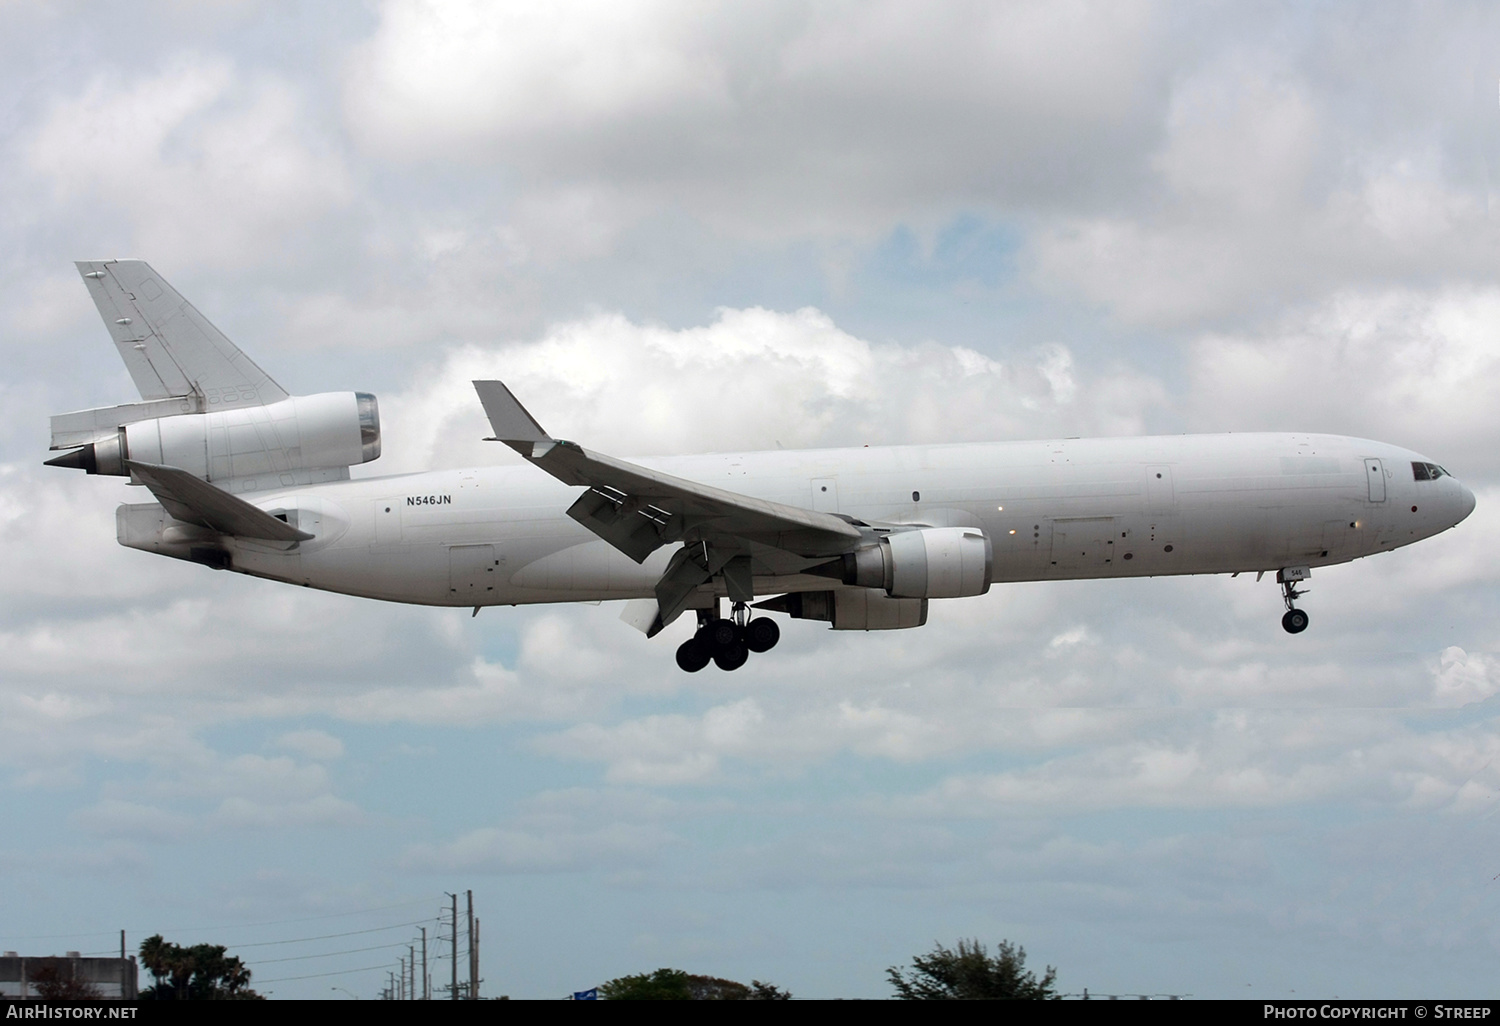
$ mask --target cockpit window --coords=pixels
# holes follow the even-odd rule
[[[1412,467],[1415,480],[1420,481],[1435,480],[1447,474],[1446,470],[1435,464],[1417,462],[1413,462]]]

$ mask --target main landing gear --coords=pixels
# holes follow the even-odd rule
[[[716,611],[702,610],[698,612],[699,626],[694,636],[680,646],[676,653],[677,665],[686,672],[699,672],[712,660],[721,670],[732,671],[744,665],[751,652],[766,652],[779,642],[780,633],[778,624],[769,617],[749,618],[749,608],[743,603],[735,603],[731,619],[717,618]]]
[[[1306,580],[1310,577],[1310,571],[1306,568],[1289,568],[1277,572],[1277,579],[1282,588],[1284,603],[1287,609],[1282,619],[1282,625],[1285,631],[1291,634],[1297,634],[1306,630],[1309,624],[1309,618],[1306,612],[1294,606],[1294,601],[1309,589],[1296,589],[1296,583]]]

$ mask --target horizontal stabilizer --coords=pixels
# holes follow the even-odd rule
[[[222,534],[244,538],[286,542],[308,540],[314,537],[261,509],[179,468],[126,460],[125,465],[148,488],[175,519],[209,528]]]
[[[60,414],[51,417],[51,448],[55,450],[89,444],[105,437],[114,435],[119,427],[145,420],[206,412],[201,396],[191,395]]]
[[[477,380],[473,382],[494,432],[494,440],[510,443],[525,443],[525,448],[514,446],[526,456],[531,456],[531,443],[552,441],[550,437],[503,383],[497,380]]]
[[[76,265],[140,393],[145,401],[199,395],[210,410],[265,405],[289,398],[287,393],[145,262],[138,260],[79,261]]]

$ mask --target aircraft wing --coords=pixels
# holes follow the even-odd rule
[[[681,540],[692,542],[717,537],[753,541],[811,558],[836,556],[861,541],[859,529],[831,514],[760,499],[667,474],[582,448],[578,444],[549,437],[501,381],[473,382],[496,434],[492,440],[504,441],[524,457],[564,483],[588,488],[567,511],[569,515],[639,564],[662,545]]]
[[[126,460],[124,465],[150,489],[172,517],[183,522],[200,525],[225,535],[281,542],[293,542],[311,539],[314,535],[304,532],[263,510],[179,468]]]

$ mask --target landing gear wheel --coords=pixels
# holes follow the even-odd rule
[[[715,653],[727,650],[739,644],[742,640],[740,628],[730,619],[717,619],[710,622],[699,632],[698,636],[704,639]]]
[[[740,642],[728,648],[716,649],[712,657],[714,662],[722,670],[731,671],[743,666],[748,659],[749,650],[744,643]]]
[[[695,673],[705,668],[712,657],[712,649],[699,634],[695,636],[682,644],[676,651],[676,663],[684,672]]]
[[[778,624],[772,619],[768,617],[758,617],[749,621],[744,629],[746,645],[751,652],[760,653],[768,651],[776,645],[779,640],[780,632]]]
[[[1306,580],[1311,571],[1305,568],[1289,568],[1278,572],[1277,579],[1282,588],[1284,604],[1287,610],[1282,619],[1282,625],[1285,631],[1291,634],[1297,634],[1305,631],[1309,623],[1308,614],[1294,606],[1295,600],[1305,594],[1308,589],[1300,589],[1295,586],[1299,581]]]

